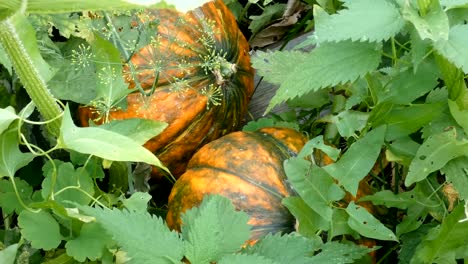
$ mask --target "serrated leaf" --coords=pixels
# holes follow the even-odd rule
[[[299,195],[307,204],[310,207],[317,213],[321,215],[326,221],[331,221],[333,212],[332,203],[341,199],[344,197],[345,193],[334,181],[334,180],[325,170],[320,167],[313,165],[308,161],[301,158],[290,158],[284,162],[284,167],[288,180]]]
[[[432,135],[422,144],[417,153],[416,156],[410,164],[408,173],[405,180],[405,185],[409,186],[414,183],[423,180],[431,173],[442,168],[447,162],[460,156],[468,155],[468,141],[465,139],[457,140],[456,136],[456,132],[455,128],[450,130],[439,134]]]
[[[13,129],[0,134],[0,178],[7,176],[13,177],[15,175],[16,171],[30,163],[34,159],[34,155],[31,153],[24,153],[19,150],[19,142],[17,130]]]
[[[0,134],[2,134],[9,126],[13,121],[19,118],[19,116],[17,116],[13,107],[12,106],[8,106],[8,107],[0,109]]]
[[[136,192],[132,194],[130,198],[126,199],[123,200],[123,203],[126,208],[131,211],[133,210],[134,211],[145,212],[147,211],[148,203],[151,199],[152,197],[150,194],[142,192]]]
[[[363,207],[356,205],[352,200],[346,209],[346,211],[349,215],[348,223],[350,227],[356,231],[360,234],[366,237],[382,240],[399,241],[395,235],[391,230],[386,227]]]
[[[369,132],[363,137],[351,145],[349,148],[337,162],[324,167],[324,170],[328,172],[332,176],[349,192],[355,197],[358,189],[359,182],[367,175],[374,165],[379,155],[386,130],[385,126],[381,126],[374,129]]]
[[[450,28],[448,39],[439,40],[434,43],[434,48],[442,55],[451,62],[461,69],[466,73],[468,72],[468,52],[466,48],[465,48],[468,41],[468,24],[462,25],[456,25]]]
[[[18,244],[16,243],[15,243],[1,250],[0,251],[0,263],[7,264],[14,264],[15,262],[16,257],[18,248]]]
[[[367,254],[375,250],[370,248],[353,244],[348,244],[336,242],[329,242],[324,244],[320,248],[321,252],[311,258],[311,261],[308,263],[314,264],[329,263],[338,264],[353,263],[363,257]]]
[[[116,243],[122,247],[130,259],[129,263],[177,263],[182,259],[184,252],[183,242],[177,232],[169,230],[162,219],[156,216],[152,216],[146,212],[141,212],[115,209],[104,209],[81,206],[79,208],[85,213],[95,217],[97,221],[112,237]]]
[[[19,214],[18,221],[18,225],[21,229],[21,233],[23,237],[31,241],[31,245],[35,248],[47,250],[53,249],[58,247],[62,239],[60,232],[60,228],[57,222],[51,214],[43,210],[36,213],[25,210]]]
[[[225,255],[237,252],[250,236],[250,227],[247,223],[249,216],[244,212],[235,210],[234,206],[230,200],[224,197],[217,195],[206,195],[199,207],[195,207],[186,211],[182,216],[182,222],[183,224],[181,229],[182,235],[185,240],[185,257],[192,263],[208,263],[218,261]]]
[[[306,204],[302,198],[296,196],[287,197],[282,199],[282,204],[286,206],[297,222],[297,232],[302,235],[309,238],[313,238],[317,236],[317,231],[322,230],[328,230],[330,227],[330,222],[325,220],[321,215],[317,213],[313,210]]]
[[[465,156],[454,159],[448,162],[441,170],[442,173],[445,174],[447,182],[453,183],[453,187],[457,190],[461,201],[462,200],[468,201],[468,156]]]
[[[322,42],[341,41],[350,39],[353,41],[365,41],[376,42],[386,40],[396,35],[404,27],[404,21],[397,7],[385,0],[354,0],[352,1],[344,1],[345,9],[340,10],[337,14],[329,15],[322,10],[318,6],[314,6],[315,29],[318,41]]]
[[[42,183],[42,197],[46,199],[52,195],[56,201],[66,207],[70,207],[70,202],[74,202],[80,204],[85,205],[89,203],[94,194],[94,182],[88,174],[86,170],[81,169],[75,170],[75,169],[72,163],[67,163],[56,161],[51,161],[55,163],[56,172],[55,172],[51,162],[46,163],[43,168],[45,178]]]
[[[270,234],[261,239],[254,245],[243,250],[242,253],[257,254],[280,263],[296,264],[309,263],[311,259],[309,257],[314,250],[319,246],[313,241],[293,233],[284,235],[278,234]]]
[[[464,209],[463,204],[459,204],[443,221],[442,224],[431,229],[423,239],[414,252],[413,260],[416,262],[427,263],[432,263],[437,262],[438,259],[444,259],[449,260],[455,264],[456,252],[463,252],[459,258],[466,258],[466,252],[468,252],[468,246],[467,242],[468,232],[468,222],[459,222],[464,216]]]
[[[0,207],[2,208],[2,212],[6,214],[10,214],[14,212],[18,214],[24,210],[23,206],[19,200],[12,183],[10,180],[2,179],[0,181]],[[15,177],[14,176],[15,186],[18,192],[19,197],[23,202],[23,203],[27,205],[31,202],[31,196],[33,192],[33,188],[25,181],[19,178]]]
[[[155,120],[146,119],[138,118],[129,118],[131,119],[119,120],[114,120],[110,122],[102,124],[98,127],[121,134],[128,137],[132,139],[139,144],[143,145],[145,143],[150,139],[158,135],[167,127],[167,123],[161,121]]]
[[[377,44],[345,41],[336,43],[323,43],[308,54],[295,51],[288,51],[261,53],[257,56],[253,58],[253,65],[258,71],[259,75],[264,76],[265,80],[277,84],[281,85],[267,108],[266,112],[270,111],[275,105],[288,100],[322,88],[348,82],[353,81],[371,71],[375,70],[380,62],[381,54],[381,46]]]
[[[65,245],[66,251],[68,255],[73,257],[77,261],[83,262],[87,259],[94,261],[101,258],[106,247],[108,245],[112,243],[111,237],[106,233],[104,228],[100,224],[96,223],[89,223],[83,225],[80,232],[78,237],[74,239],[68,241]]]
[[[280,262],[277,262],[270,259],[268,259],[262,256],[256,255],[237,254],[233,254],[231,255],[227,255],[221,258],[218,264],[240,264],[238,263],[247,264],[280,264]]]
[[[403,4],[402,14],[405,20],[406,20],[413,24],[419,34],[420,38],[424,40],[426,38],[434,41],[447,40],[449,36],[449,22],[448,18],[446,14],[440,5],[439,1],[430,1],[430,5],[427,14],[421,14],[420,10],[419,10],[412,6],[410,2],[406,1],[404,5]]]
[[[75,126],[71,117],[70,111],[67,106],[64,111],[61,128],[61,134],[59,138],[60,146],[83,153],[90,154],[106,159],[116,161],[126,161],[145,162],[167,170],[155,155],[145,148],[133,140],[120,134],[96,127],[85,127],[83,128]]]

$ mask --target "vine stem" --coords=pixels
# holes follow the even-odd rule
[[[25,25],[21,22],[27,22],[24,17],[18,17],[25,15],[18,13],[13,16],[6,19],[0,22],[0,42],[10,59],[17,75],[18,75],[25,89],[44,119],[49,120],[56,119],[48,124],[49,132],[54,136],[58,136],[60,133],[60,126],[61,122],[56,117],[61,115],[62,111],[55,99],[48,89],[45,81],[40,74],[38,69],[34,64],[32,59],[18,33],[20,29],[19,26],[31,26],[28,24]]]

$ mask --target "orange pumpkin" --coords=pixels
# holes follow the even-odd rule
[[[254,132],[234,132],[204,146],[193,156],[188,165],[187,170],[176,182],[169,197],[167,218],[167,225],[173,229],[180,230],[181,224],[181,214],[192,207],[199,205],[206,194],[220,194],[230,199],[237,209],[245,211],[250,217],[249,223],[252,227],[252,242],[269,233],[282,232],[290,232],[294,230],[295,220],[286,207],[282,205],[282,199],[294,193],[286,181],[283,165],[283,161],[298,153],[306,141],[305,137],[297,131],[286,128],[264,128]]]
[[[176,177],[182,174],[188,161],[195,151],[205,144],[230,132],[238,129],[246,113],[249,100],[253,92],[253,83],[254,71],[250,64],[249,45],[236,24],[236,20],[222,0],[215,0],[185,14],[180,13],[174,10],[164,9],[146,10],[146,19],[160,21],[152,41],[134,54],[124,69],[124,75],[130,89],[139,86],[148,92],[155,87],[153,93],[149,96],[137,91],[127,96],[127,110],[113,109],[106,114],[90,106],[80,107],[79,118],[82,126],[89,126],[89,119],[99,124],[113,120],[133,118],[144,118],[168,122],[167,128],[159,135],[146,142],[145,147],[157,155]],[[162,176],[155,167],[153,175]]]

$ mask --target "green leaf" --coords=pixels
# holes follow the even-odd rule
[[[352,263],[356,263],[355,261],[360,259],[369,253],[375,250],[375,249],[357,245],[349,243],[350,244],[341,243],[333,241],[324,244],[319,248],[321,252],[311,258],[311,262],[307,262],[313,264],[332,263],[337,264]]]
[[[310,207],[327,221],[331,221],[333,212],[332,203],[341,199],[344,197],[345,193],[334,181],[334,180],[325,170],[320,167],[313,165],[308,161],[301,158],[290,158],[284,162],[284,168],[289,181],[294,189],[306,203]]]
[[[150,194],[141,192],[136,192],[132,194],[130,198],[126,199],[123,200],[123,203],[126,208],[131,211],[146,212],[147,210],[149,200],[150,201],[152,197]]]
[[[380,61],[380,56],[381,46],[376,44],[345,41],[336,43],[325,43],[315,48],[311,53],[303,53],[295,51],[267,52],[259,52],[253,59],[253,65],[257,70],[260,75],[264,76],[265,80],[280,85],[275,95],[270,102],[266,112],[270,111],[277,104],[322,88],[352,81],[377,68]]]
[[[16,115],[15,110],[12,106],[8,106],[8,107],[0,109],[0,134],[2,134],[9,126],[13,121],[19,118],[19,117],[20,116]]]
[[[259,119],[252,121],[248,122],[242,129],[244,131],[255,131],[261,128],[268,127],[288,127],[297,130],[299,130],[299,126],[298,126],[297,122],[292,122],[277,120],[274,118],[259,118]]]
[[[374,194],[363,197],[358,201],[360,202],[367,201],[371,201],[375,205],[382,205],[388,207],[393,207],[401,209],[406,209],[410,206],[415,204],[418,202],[415,198],[415,195],[413,191],[404,192],[396,194],[389,190],[384,190]]]
[[[282,199],[282,204],[286,206],[297,222],[297,232],[302,235],[309,238],[315,238],[319,230],[329,230],[330,226],[330,222],[325,220],[321,215],[317,213],[308,206],[302,198],[296,196],[287,197]]]
[[[370,114],[362,112],[350,110],[345,110],[336,115],[331,118],[331,121],[336,124],[339,134],[343,137],[347,138],[355,135],[355,131],[360,131],[367,125],[367,121]]]
[[[62,239],[60,232],[60,228],[57,222],[51,214],[43,210],[37,213],[32,212],[24,210],[19,214],[18,221],[18,225],[21,229],[21,233],[23,237],[29,240],[34,248],[48,250],[53,249],[58,247]]]
[[[94,261],[102,258],[103,253],[107,246],[113,242],[110,236],[106,234],[105,230],[100,224],[96,223],[87,223],[82,226],[79,236],[76,238],[68,241],[65,245],[66,251],[68,255],[73,257],[77,261],[83,262],[87,259]]]
[[[219,262],[216,263],[221,264],[240,264],[238,263],[247,264],[279,264],[281,263],[270,259],[268,259],[262,256],[256,255],[237,254],[234,254],[230,255],[226,255],[221,258]]]
[[[345,211],[350,215],[348,222],[349,226],[360,234],[366,237],[382,240],[399,241],[395,235],[391,230],[386,227],[363,207],[356,205],[352,200],[349,204]]]
[[[394,161],[404,165],[408,167],[415,156],[420,145],[409,137],[402,137],[397,139],[390,143],[387,147],[386,153],[386,157],[389,161],[393,162]]]
[[[3,47],[1,43],[0,45],[0,64],[7,70],[10,75],[12,75],[12,71],[13,67],[12,62],[11,62],[9,57],[7,56],[6,52]],[[1,20],[1,16],[0,18]]]
[[[404,21],[397,7],[384,0],[355,0],[351,1],[344,1],[345,9],[340,10],[337,14],[331,15],[327,14],[317,6],[314,6],[315,21],[316,27],[315,27],[317,38],[319,42],[336,41],[341,41],[349,39],[353,41],[364,41],[377,42],[389,39],[397,34],[404,27]]]
[[[439,40],[434,43],[434,48],[442,55],[451,62],[461,69],[466,73],[468,72],[468,52],[465,47],[468,40],[468,24],[462,25],[456,25],[450,28],[448,39],[443,39]]]
[[[52,195],[53,199],[66,207],[71,207],[70,201],[83,205],[87,205],[91,201],[94,194],[94,182],[87,172],[87,171],[81,168],[75,170],[73,164],[68,162],[66,163],[55,160],[45,164],[43,168],[45,178],[42,183],[42,196],[45,200]],[[56,173],[51,162],[54,162],[57,170]]]
[[[240,211],[236,211],[231,201],[224,197],[217,195],[206,195],[199,207],[195,207],[188,210],[183,214],[181,219],[183,224],[181,230],[182,236],[185,240],[185,257],[192,263],[206,263],[215,262],[221,259],[224,255],[237,252],[250,236],[250,227],[247,223],[249,216],[244,212]]]
[[[427,38],[434,41],[445,40],[449,39],[449,22],[448,18],[446,14],[440,5],[439,1],[430,1],[429,10],[427,14],[421,14],[420,10],[419,10],[412,6],[410,2],[406,1],[403,7],[402,12],[403,17],[408,21],[413,24],[420,36],[423,40]]]
[[[78,207],[87,214],[95,217],[97,221],[112,237],[115,242],[120,245],[130,259],[129,263],[179,263],[183,256],[184,252],[184,245],[178,233],[174,231],[170,231],[162,219],[156,216],[152,216],[146,212],[142,212],[114,209],[107,209],[93,208],[85,206]]]
[[[440,0],[441,5],[447,8],[447,9],[458,8],[464,8],[468,7],[468,0]]]
[[[448,101],[448,105],[451,113],[453,117],[459,125],[463,128],[465,132],[468,132],[468,110],[467,108],[463,109],[460,109],[456,102],[449,100]]]
[[[465,139],[461,140],[457,140],[455,128],[439,134],[436,134],[430,137],[422,144],[417,153],[416,156],[410,164],[408,173],[405,180],[405,185],[409,186],[414,183],[423,180],[431,173],[442,168],[447,162],[460,156],[467,155],[468,153],[468,141]]]
[[[150,139],[158,135],[167,127],[167,123],[161,121],[155,120],[146,119],[138,118],[130,118],[132,119],[118,120],[114,120],[110,122],[100,125],[99,127],[107,130],[115,132],[128,137],[132,139],[139,144],[143,145],[145,143]]]
[[[18,245],[19,244],[15,243],[1,250],[0,251],[0,263],[7,264],[14,264],[15,262],[16,257],[18,249]]]
[[[324,167],[325,171],[326,171],[337,180],[339,184],[343,186],[348,192],[355,196],[357,192],[359,182],[367,175],[374,165],[379,155],[386,129],[384,125],[370,131],[363,137],[351,145],[349,148],[337,162]]]
[[[332,238],[344,235],[351,235],[353,238],[358,239],[359,235],[355,230],[351,229],[348,223],[349,219],[350,218],[348,213],[344,210],[340,208],[335,208],[334,207],[333,218],[330,224],[331,225],[330,232],[330,237]]]
[[[340,154],[340,150],[326,144],[324,140],[322,135],[320,135],[308,141],[301,150],[299,154],[296,156],[299,158],[306,158],[314,153],[314,150],[317,149],[323,152],[329,156],[332,160],[336,161],[338,158]],[[315,160],[318,164],[320,161]]]
[[[456,263],[455,259],[458,253],[461,255],[457,258],[466,258],[468,250],[467,238],[468,236],[468,222],[459,222],[464,216],[464,209],[463,204],[459,204],[443,221],[441,225],[433,228],[428,232],[414,252],[414,256],[413,260],[418,263],[448,263],[446,262],[438,262],[438,260],[442,260],[444,259],[451,260],[451,263]]]
[[[466,156],[459,157],[448,162],[441,170],[442,173],[445,174],[447,182],[453,183],[453,187],[457,190],[461,200],[468,201],[468,173],[467,168],[468,160],[468,156],[464,155]]]
[[[2,208],[2,212],[6,214],[10,214],[14,212],[18,214],[24,210],[24,208],[18,198],[20,198],[26,205],[32,202],[31,197],[33,192],[33,188],[25,181],[16,177],[9,179],[14,179],[14,186],[11,180],[1,179],[0,182],[0,207]],[[14,188],[15,187],[18,192],[18,196]]]
[[[425,220],[428,215],[429,211],[427,207],[421,206],[419,204],[415,204],[410,206],[409,205],[406,215],[403,219],[403,221],[399,223],[396,227],[396,233],[397,237],[401,237],[401,236],[410,232],[412,232],[419,229],[423,224]]]
[[[309,256],[318,246],[315,242],[299,235],[293,233],[284,235],[278,234],[270,234],[261,239],[254,245],[243,250],[242,253],[257,254],[265,257],[273,261],[273,260],[279,263],[298,264],[304,263],[310,263],[311,260]]]
[[[34,155],[31,153],[24,153],[19,150],[19,142],[17,130],[13,129],[0,134],[0,178],[7,176],[13,177],[18,170],[28,164],[34,159]]]
[[[61,134],[59,138],[60,146],[83,153],[90,154],[109,160],[120,161],[126,161],[145,162],[167,170],[155,155],[145,148],[133,140],[120,134],[96,127],[87,127],[83,128],[75,126],[71,118],[70,111],[68,107],[65,108],[61,128]]]
[[[464,102],[464,98],[466,94],[467,86],[465,82],[465,75],[463,71],[456,66],[445,57],[436,53],[434,55],[438,66],[442,74],[442,77],[447,88],[448,94],[448,98],[452,101],[456,101],[459,105],[459,106],[464,108],[465,103]]]
[[[249,17],[251,21],[249,24],[249,28],[252,33],[253,36],[270,23],[276,19],[281,18],[286,8],[286,4],[282,4],[276,3],[278,4],[274,4],[266,6],[261,14],[257,16],[258,15],[253,15]]]
[[[422,225],[421,227],[414,231],[402,235],[400,240],[401,242],[401,248],[399,256],[398,254],[399,264],[410,264],[411,259],[414,255],[414,251],[416,247],[420,244],[423,238],[427,233],[429,229],[435,225],[435,223],[429,223],[431,224]]]

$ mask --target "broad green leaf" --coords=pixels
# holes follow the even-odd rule
[[[395,235],[391,230],[386,227],[363,207],[357,205],[352,201],[345,210],[349,215],[348,223],[350,227],[356,231],[360,234],[366,237],[382,240],[386,240],[399,241]]]
[[[311,156],[314,152],[315,149],[321,150],[323,152],[328,155],[331,159],[336,161],[338,159],[340,152],[340,150],[333,147],[329,145],[325,144],[325,142],[322,135],[320,135],[308,141],[301,150],[299,154],[296,156],[299,158],[306,158],[307,156]],[[321,165],[319,160],[314,160],[320,164],[317,165]]]
[[[362,112],[350,110],[346,110],[339,113],[339,114],[332,117],[331,121],[336,124],[339,134],[343,137],[347,138],[355,135],[356,131],[360,131],[367,125],[367,121],[370,114]]]
[[[359,199],[359,202],[367,201],[371,201],[375,205],[382,205],[388,207],[393,207],[401,209],[406,209],[410,206],[415,204],[418,202],[415,198],[415,195],[413,191],[404,192],[396,194],[389,190],[383,190],[371,195],[368,195]]]
[[[294,234],[287,234],[283,235],[279,234],[270,234],[261,239],[254,245],[243,250],[242,253],[257,254],[280,263],[297,264],[310,263],[311,259],[309,257],[320,244],[314,241],[293,233]]]
[[[464,98],[467,93],[467,86],[465,82],[465,73],[451,62],[445,57],[436,53],[435,54],[436,61],[442,74],[443,79],[448,92],[448,98],[452,101],[456,101],[460,107],[464,107]]]
[[[267,108],[266,112],[270,111],[274,106],[282,102],[308,93],[323,88],[353,81],[369,72],[375,70],[380,62],[381,54],[381,48],[379,44],[345,41],[336,43],[323,43],[308,54],[295,51],[259,52],[253,59],[253,65],[257,70],[260,75],[264,76],[265,80],[277,84],[281,85]]]
[[[244,212],[240,211],[236,211],[231,201],[224,197],[217,195],[206,195],[199,207],[195,207],[188,210],[182,215],[182,236],[185,241],[185,257],[192,263],[208,263],[218,261],[225,255],[237,252],[250,236],[250,227],[247,223],[249,216]]]
[[[411,5],[410,1],[406,1],[403,7],[402,12],[403,17],[408,21],[415,27],[419,34],[421,39],[429,39],[434,41],[445,40],[449,39],[449,23],[448,18],[446,14],[440,5],[439,1],[430,1],[431,3],[427,14],[421,14],[416,8]]]
[[[369,253],[377,249],[374,248],[369,248],[349,243],[349,244],[334,241],[323,244],[320,248],[321,252],[311,258],[310,264],[315,264],[332,263],[336,264],[340,263],[356,263],[355,261],[360,259]]]
[[[468,222],[459,222],[464,216],[464,209],[463,204],[459,204],[443,221],[441,225],[433,228],[428,232],[414,252],[414,256],[413,261],[416,263],[448,263],[446,262],[439,262],[440,259],[449,259],[453,263],[455,263],[455,259],[458,254],[462,255],[457,258],[466,258],[468,250],[467,238],[468,236]]]
[[[13,121],[19,118],[18,114],[17,116],[14,109],[12,106],[8,106],[8,107],[0,109],[0,134],[2,134],[9,126]]]
[[[80,210],[87,214],[95,217],[97,221],[113,239],[126,253],[131,260],[127,263],[166,263],[170,264],[175,263],[179,263],[182,259],[184,252],[183,242],[179,234],[175,231],[170,231],[161,218],[153,216],[146,212],[142,212],[114,209],[104,209],[79,206]]]
[[[357,192],[359,183],[369,172],[374,165],[379,155],[383,141],[386,129],[384,125],[374,129],[369,132],[363,137],[351,145],[349,148],[337,162],[324,167],[325,171],[326,171],[337,180],[339,184],[343,186],[348,192],[355,196]]]
[[[282,204],[286,206],[297,222],[297,232],[302,235],[309,238],[314,238],[319,230],[329,230],[330,226],[330,222],[325,220],[321,215],[317,213],[313,210],[306,204],[302,198],[296,196],[287,197],[282,199]]]
[[[429,211],[427,207],[421,206],[419,204],[415,204],[408,207],[406,215],[403,219],[396,227],[396,233],[397,237],[401,237],[401,236],[410,232],[412,232],[419,229],[424,222],[429,213]]]
[[[280,262],[277,262],[273,260],[265,258],[265,257],[254,254],[255,255],[237,254],[233,254],[229,255],[226,255],[221,258],[219,262],[216,263],[221,264],[240,264],[238,263],[247,264],[280,264]]]
[[[468,154],[468,139],[457,140],[455,128],[439,134],[436,134],[430,137],[422,144],[417,153],[416,156],[410,164],[408,173],[405,180],[405,185],[409,186],[414,183],[423,180],[431,173],[444,167],[447,162],[458,157],[463,156]]]
[[[248,122],[242,129],[244,131],[255,131],[261,128],[268,127],[288,127],[297,130],[299,130],[299,126],[298,126],[297,122],[291,122],[278,120],[274,118],[259,118],[259,119],[252,121]]]
[[[18,248],[20,246],[16,243],[0,250],[0,263],[7,264],[14,264],[15,262],[16,257]]]
[[[341,41],[349,39],[353,41],[364,41],[377,42],[389,39],[397,34],[403,27],[405,22],[401,16],[397,7],[385,0],[354,0],[352,1],[344,1],[345,9],[340,10],[337,14],[329,15],[318,6],[314,6],[315,30],[319,42],[324,42]]]
[[[49,213],[43,210],[37,213],[29,212],[31,211],[24,210],[19,214],[18,221],[18,225],[21,229],[22,236],[31,242],[31,244],[34,248],[48,250],[53,249],[58,247],[62,239],[59,225],[53,216]]]
[[[429,229],[433,227],[436,223],[431,223],[423,225],[416,230],[405,234],[401,236],[401,249],[398,256],[399,264],[410,264],[412,258],[413,258],[415,249],[421,242],[423,238],[427,233]]]
[[[330,229],[329,234],[331,238],[338,237],[344,235],[351,235],[353,238],[358,239],[359,237],[359,233],[352,229],[351,228],[348,223],[349,219],[349,215],[346,211],[341,208],[334,208],[333,217],[333,218],[330,224],[331,228]]]
[[[94,194],[94,182],[85,169],[75,169],[72,163],[53,160],[57,169],[56,175],[51,162],[46,163],[43,168],[45,178],[42,183],[42,197],[45,199],[52,196],[54,200],[66,207],[70,207],[70,202],[86,205],[90,202]]]
[[[260,15],[253,15],[249,17],[251,21],[248,28],[249,28],[253,36],[254,36],[262,29],[267,25],[273,21],[279,18],[281,18],[286,8],[286,4],[283,4],[277,3],[275,4],[269,5],[265,7]]]
[[[465,131],[466,132],[468,132],[468,109],[460,109],[456,102],[449,100],[448,103],[449,108],[451,113],[453,117],[456,121]]]
[[[409,166],[411,162],[415,156],[420,145],[409,137],[402,137],[395,140],[387,146],[386,155],[387,160],[393,162],[397,162],[406,166]]]
[[[19,142],[17,130],[13,129],[8,131],[7,131],[0,135],[0,178],[7,176],[13,177],[18,170],[28,164],[34,159],[34,155],[31,153],[24,153],[19,150]]]
[[[108,123],[103,124],[98,127],[121,134],[128,137],[132,139],[139,144],[143,145],[145,143],[150,139],[158,135],[167,127],[167,123],[161,121],[155,120],[146,119],[138,118],[130,118],[132,119],[118,120],[114,120]]]
[[[7,70],[10,75],[12,74],[12,70],[13,68],[12,63],[10,59],[7,55],[6,52],[3,47],[1,43],[0,44],[0,64]],[[1,20],[1,16],[0,18]]]
[[[462,25],[456,25],[450,28],[448,39],[443,39],[439,40],[434,43],[434,48],[442,55],[451,62],[461,69],[466,73],[468,72],[468,52],[466,48],[466,44],[468,41],[468,24]]]
[[[124,199],[123,202],[124,205],[128,210],[133,211],[146,212],[148,207],[148,203],[151,199],[152,197],[150,194],[141,192],[134,192],[128,199]]]
[[[19,178],[14,177],[14,187],[11,181],[12,180],[0,179],[0,207],[2,208],[2,212],[6,214],[10,214],[14,212],[18,214],[24,210],[24,207],[21,203],[19,199],[25,204],[28,205],[32,201],[31,197],[33,193],[33,188],[25,181]],[[15,191],[15,186],[18,193],[18,195]]]
[[[448,9],[457,8],[463,7],[466,8],[468,7],[468,0],[440,0],[441,5]]]
[[[101,258],[105,249],[109,245],[113,242],[111,237],[107,234],[104,228],[100,224],[93,222],[95,223],[87,223],[82,226],[79,236],[73,239],[68,241],[65,245],[66,251],[68,255],[73,257],[77,261],[83,262],[88,259],[92,261],[97,260]]]
[[[85,127],[83,128],[75,126],[71,117],[69,107],[65,107],[61,130],[61,134],[58,140],[61,147],[77,151],[82,153],[91,154],[106,159],[116,161],[124,161],[145,162],[167,170],[157,158],[154,154],[133,140],[120,134],[97,127]]]
[[[301,158],[290,158],[284,162],[284,168],[289,181],[294,189],[310,208],[323,217],[326,221],[331,221],[333,212],[332,203],[341,199],[344,197],[345,193],[334,181],[334,179],[322,168],[312,164],[308,161]]]
[[[426,58],[428,53],[431,52],[432,47],[431,42],[429,39],[421,39],[421,38],[418,32],[415,28],[409,29],[410,37],[411,50],[410,51],[411,59],[413,66],[413,70],[417,70],[419,66]]]
[[[457,190],[461,200],[468,201],[468,161],[468,157],[467,155],[459,157],[448,162],[441,170],[442,173],[445,174],[447,182],[453,183],[453,187]]]

